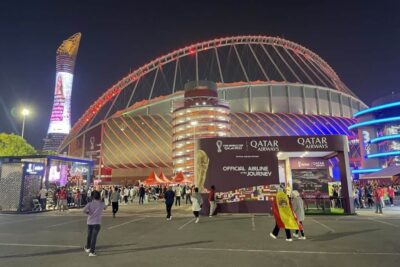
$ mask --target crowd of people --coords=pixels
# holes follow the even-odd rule
[[[354,205],[356,209],[367,208],[375,208],[375,212],[382,214],[382,209],[388,206],[394,207],[394,202],[395,196],[400,194],[400,185],[380,184],[376,182],[372,181],[363,185],[355,183],[353,189],[353,195]]]
[[[85,250],[91,256],[96,256],[95,249],[97,236],[100,230],[101,218],[104,209],[111,205],[114,219],[121,205],[128,205],[136,201],[140,205],[153,201],[165,202],[167,222],[172,220],[172,206],[181,206],[181,202],[191,206],[195,223],[200,222],[200,213],[203,208],[204,200],[197,187],[179,184],[175,186],[127,186],[123,187],[111,186],[90,187],[86,190],[81,188],[69,188],[63,187],[46,190],[41,188],[38,198],[43,209],[50,206],[63,212],[72,206],[77,207],[85,206],[83,211],[87,216],[88,232]],[[277,239],[280,229],[285,229],[286,241],[293,241],[292,236],[302,240],[306,239],[304,231],[305,210],[307,203],[302,198],[298,191],[294,190],[288,197],[284,186],[279,188],[277,193],[272,203],[272,209],[275,220],[275,225],[270,235],[272,239]],[[382,209],[386,206],[393,206],[395,196],[400,194],[400,185],[386,185],[370,182],[363,185],[355,183],[353,187],[354,204],[356,208],[375,208],[375,213],[382,213]],[[211,218],[214,214],[217,206],[215,187],[211,185],[207,199],[210,210],[206,211]],[[332,206],[340,206],[336,201],[340,198],[340,187],[334,187],[332,198]],[[46,203],[48,198],[52,199],[51,203]]]

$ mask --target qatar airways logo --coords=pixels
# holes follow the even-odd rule
[[[250,146],[258,151],[279,151],[279,145],[278,140],[251,140],[249,144]]]
[[[297,143],[307,149],[328,149],[328,145],[326,137],[307,137],[305,138],[301,137],[297,139]]]

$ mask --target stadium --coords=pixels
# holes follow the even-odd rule
[[[78,157],[88,157],[95,160],[96,177],[101,178],[103,182],[128,183],[146,177],[153,171],[162,172],[167,176],[172,176],[178,172],[183,172],[188,178],[193,177],[193,164],[194,144],[197,139],[213,136],[234,137],[265,136],[328,135],[336,134],[347,135],[350,141],[350,164],[358,166],[360,161],[360,155],[357,134],[347,128],[356,122],[351,115],[368,107],[340,80],[336,73],[325,61],[312,51],[296,43],[279,38],[264,36],[235,36],[196,43],[163,55],[136,69],[105,91],[86,111],[75,124],[59,148],[59,152]],[[192,105],[184,113],[188,98],[192,99]],[[200,89],[208,89],[207,95],[196,94]]]

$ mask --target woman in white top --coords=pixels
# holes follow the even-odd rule
[[[297,190],[293,190],[292,194],[292,198],[291,203],[292,201],[292,207],[295,214],[300,224],[303,225],[302,221],[303,222],[305,218],[304,205],[302,198],[301,198],[299,193]],[[295,234],[292,235],[295,237],[299,237],[297,238],[305,240],[306,238],[303,230],[300,230],[300,236],[299,234],[299,230],[296,230]]]
[[[194,188],[194,192],[192,195],[192,210],[194,215],[196,219],[195,223],[198,223],[199,221],[199,213],[202,207],[203,201],[201,196],[199,192],[198,191],[198,187]]]

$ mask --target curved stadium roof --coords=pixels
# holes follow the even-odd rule
[[[133,71],[108,89],[91,105],[73,127],[69,139],[83,130],[87,129],[108,118],[116,112],[126,110],[136,102],[172,94],[183,89],[185,82],[195,80],[211,80],[221,84],[225,84],[241,82],[247,83],[258,82],[285,82],[314,85],[334,89],[357,98],[355,94],[343,83],[335,72],[325,61],[312,51],[296,43],[281,38],[264,36],[235,36],[215,39],[190,45],[157,58]]]

